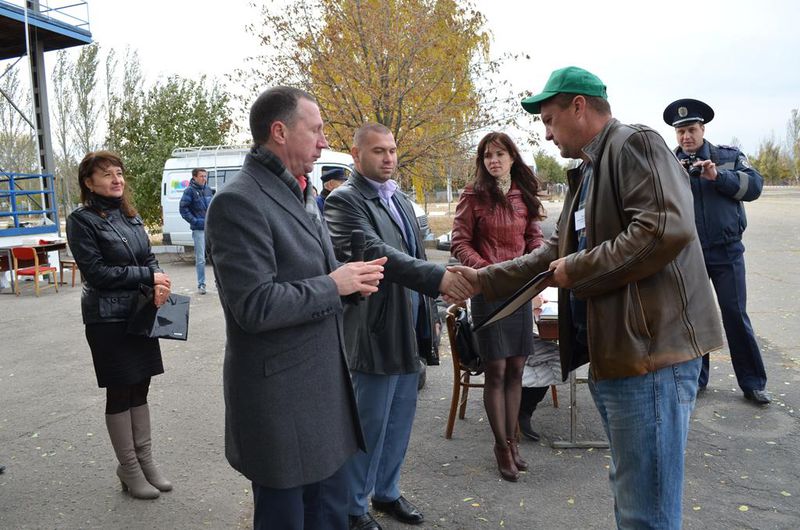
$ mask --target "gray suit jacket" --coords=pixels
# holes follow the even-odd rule
[[[310,192],[301,203],[297,184],[288,172],[276,175],[250,153],[241,170],[217,195],[207,211],[206,235],[226,322],[226,345],[223,376],[225,403],[225,444],[227,461],[244,476],[260,485],[275,488],[288,488],[316,482],[332,475],[360,447],[364,445],[343,348],[342,305],[335,282],[327,275],[338,266],[328,235]]]
[[[350,306],[345,309],[345,315],[348,343],[347,354],[351,371],[386,375],[414,373],[419,370],[418,356],[431,346],[432,313],[430,304],[424,296],[420,296],[419,317],[415,327],[408,288],[435,298],[445,271],[444,267],[426,261],[425,251],[411,202],[401,191],[396,192],[397,203],[411,226],[416,248],[415,256],[410,256],[400,227],[381,200],[375,188],[356,171],[346,183],[333,191],[326,200],[324,213],[338,257],[342,260],[350,258],[350,235],[355,228],[365,231],[365,261],[384,256],[388,258],[378,291],[356,306]]]

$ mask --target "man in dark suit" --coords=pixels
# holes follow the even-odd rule
[[[347,527],[346,484],[341,467],[364,444],[344,353],[342,296],[354,293],[366,295],[376,291],[385,259],[339,266],[306,178],[326,144],[319,108],[310,94],[290,87],[276,87],[261,93],[250,110],[250,125],[254,144],[240,171],[216,196],[207,213],[206,232],[226,323],[226,347],[224,363],[225,444],[228,463],[253,482],[255,528],[308,529],[338,529]]]
[[[356,131],[352,151],[356,171],[345,184],[333,191],[326,200],[324,214],[339,258],[344,259],[350,255],[350,235],[355,228],[365,232],[365,260],[386,255],[385,277],[377,293],[359,305],[346,307],[345,314],[348,345],[347,355],[367,449],[352,458],[346,469],[350,491],[350,530],[373,530],[381,528],[368,511],[368,501],[372,493],[372,508],[388,513],[402,522],[417,524],[423,522],[423,514],[400,494],[399,477],[415,415],[420,351],[431,346],[432,312],[425,296],[435,297],[441,292],[447,297],[460,299],[471,294],[471,286],[461,275],[448,271],[444,267],[427,262],[419,229],[411,202],[398,188],[392,179],[397,163],[397,148],[392,134],[384,125],[368,124]]]

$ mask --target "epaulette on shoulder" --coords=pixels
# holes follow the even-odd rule
[[[717,145],[717,147],[723,149],[734,150],[738,151],[740,150],[738,147],[729,145],[725,145],[719,144],[721,145]]]

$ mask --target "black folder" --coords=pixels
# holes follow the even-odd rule
[[[480,323],[474,326],[474,332],[487,327],[510,315],[541,292],[548,286],[547,282],[553,274],[553,270],[547,270],[538,274],[530,280],[522,287],[497,308],[484,320]]]

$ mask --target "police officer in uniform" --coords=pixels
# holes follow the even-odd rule
[[[335,189],[346,182],[348,177],[346,176],[343,168],[333,168],[324,172],[321,177],[321,180],[323,184],[323,189],[316,199],[317,204],[321,213],[324,208],[324,203],[329,194]]]
[[[743,390],[745,398],[760,405],[767,405],[772,401],[765,390],[767,378],[760,351],[746,309],[746,287],[742,235],[746,227],[746,217],[742,201],[751,201],[760,197],[764,178],[749,164],[745,155],[735,147],[712,144],[704,139],[705,125],[713,119],[714,111],[705,103],[692,99],[679,99],[666,107],[663,114],[664,121],[675,128],[678,145],[674,152],[689,174],[693,194],[696,226],[703,250],[706,267],[717,296],[732,362],[739,386]],[[705,389],[709,378],[709,358],[707,353],[703,358],[703,367],[699,379],[698,393]]]

